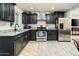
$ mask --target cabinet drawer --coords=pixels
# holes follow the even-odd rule
[[[52,39],[53,40],[57,40],[57,35],[48,35],[47,38],[48,40]]]
[[[48,30],[47,33],[49,35],[54,35],[55,34],[56,35],[57,34],[57,30]]]

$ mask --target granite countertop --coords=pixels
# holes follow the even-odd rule
[[[16,31],[10,31],[0,32],[0,36],[14,36],[19,34],[30,30],[31,29],[22,29],[24,30]]]
[[[58,30],[54,28],[52,29],[44,29],[47,30]],[[30,30],[37,30],[39,29],[35,29],[31,28]]]
[[[38,30],[36,29],[22,29],[24,30],[16,31],[3,31],[1,32],[0,30],[0,36],[14,36],[27,31],[32,30]],[[45,29],[48,30],[58,30],[56,29]]]

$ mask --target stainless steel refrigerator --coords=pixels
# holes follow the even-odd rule
[[[65,41],[63,42],[67,41],[71,41],[71,19],[69,18],[59,18],[58,21],[58,41]]]

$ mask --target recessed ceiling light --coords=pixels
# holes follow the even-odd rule
[[[30,9],[35,9],[32,7],[30,7]]]
[[[55,7],[50,8],[53,10],[54,8]]]

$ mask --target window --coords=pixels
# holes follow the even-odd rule
[[[17,11],[16,16],[15,24],[19,24],[19,13]]]

